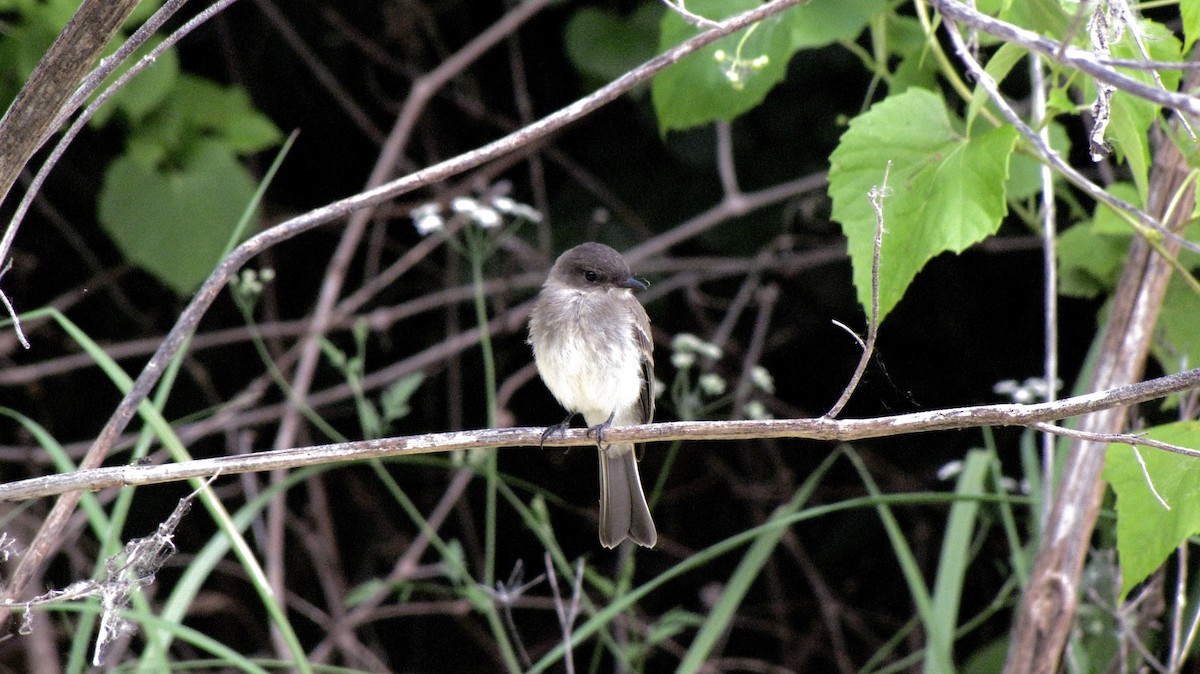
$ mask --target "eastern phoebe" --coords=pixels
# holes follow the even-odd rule
[[[585,243],[563,253],[554,264],[539,294],[530,318],[529,339],[541,379],[570,416],[561,424],[548,428],[544,436],[567,427],[575,414],[581,413],[596,436],[599,453],[600,497],[599,535],[601,544],[612,549],[627,537],[644,547],[653,547],[658,539],[640,481],[633,443],[604,444],[603,431],[610,425],[624,426],[651,422],[654,407],[652,342],[648,314],[631,292],[648,286],[632,276],[627,264],[617,251],[600,243]]]

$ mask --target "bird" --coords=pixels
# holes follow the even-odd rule
[[[599,538],[603,547],[614,548],[627,538],[642,546],[653,549],[658,537],[640,481],[637,456],[632,443],[604,443],[604,431],[611,426],[635,425],[652,421],[654,409],[653,347],[649,316],[632,291],[647,289],[647,283],[633,276],[626,261],[615,249],[601,243],[589,242],[574,247],[559,255],[537,297],[529,322],[529,339],[539,376],[569,416],[561,423],[547,428],[542,438],[566,429],[575,415],[582,414],[598,444],[600,487]]]

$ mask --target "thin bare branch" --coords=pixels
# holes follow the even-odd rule
[[[868,319],[868,335],[865,342],[855,335],[856,339],[862,347],[863,352],[855,370],[838,400],[824,416],[828,418],[836,417],[848,402],[858,385],[873,354],[878,332],[879,318],[879,274],[882,242],[885,231],[885,223],[883,209],[883,202],[890,194],[891,189],[888,184],[891,166],[891,159],[886,164],[881,184],[871,190],[868,196],[876,217],[876,226],[873,251],[871,282],[871,310]],[[842,328],[847,327],[839,323]]]
[[[657,443],[679,440],[736,440],[774,438],[798,438],[841,442],[914,433],[988,426],[1037,426],[1042,422],[1063,419],[1101,410],[1116,409],[1200,387],[1200,368],[1105,391],[1029,405],[1007,404],[952,408],[876,418],[837,420],[831,418],[673,422],[613,428],[605,434],[613,442]],[[13,501],[109,487],[154,484],[224,473],[230,474],[292,468],[365,459],[424,454],[485,447],[591,446],[595,442],[584,429],[572,429],[542,440],[542,426],[439,433],[223,456],[174,464],[115,466],[28,479],[0,485],[0,501]],[[1163,444],[1159,448],[1200,458],[1200,451]],[[1149,444],[1148,439],[1137,439],[1138,444]],[[1120,436],[1119,442],[1127,442],[1130,436]]]

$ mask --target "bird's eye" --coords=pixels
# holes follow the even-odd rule
[[[598,277],[595,271],[588,270],[584,272],[584,278],[589,282],[595,282]]]

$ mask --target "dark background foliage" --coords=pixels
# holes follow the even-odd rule
[[[300,56],[267,14],[268,3],[241,2],[181,44],[183,69],[246,88],[261,112],[298,139],[266,197],[264,221],[276,221],[361,190],[412,83],[494,22],[505,8],[499,2],[320,3],[302,0],[273,7],[311,52]],[[713,128],[659,135],[647,91],[623,98],[567,129],[538,150],[539,170],[526,161],[431,189],[378,212],[368,248],[356,256],[346,287],[353,288],[421,240],[407,215],[414,204],[505,180],[519,200],[544,208],[545,221],[496,234],[499,247],[485,268],[491,278],[545,269],[558,252],[586,239],[601,240],[623,250],[667,232],[721,199]],[[865,416],[997,401],[995,381],[1038,375],[1042,366],[1041,262],[1038,240],[1017,222],[966,254],[934,259],[881,329],[877,357],[843,416]],[[760,282],[779,289],[762,358],[778,389],[766,403],[776,416],[819,416],[838,398],[860,354],[833,319],[865,332],[840,234],[821,190],[722,223],[651,258],[637,271],[658,286],[689,260],[752,258],[765,248],[829,253],[815,264],[764,268]],[[909,619],[913,607],[875,512],[861,509],[797,525],[752,592],[723,653],[806,671],[834,670],[829,631],[838,631],[857,663]],[[18,241],[10,292],[21,310],[57,303],[96,340],[111,346],[156,339],[171,326],[185,302],[145,273],[129,266],[95,224],[98,175],[123,142],[121,128],[84,133],[56,171]],[[688,443],[680,449],[655,512],[661,546],[637,555],[637,577],[651,577],[698,549],[761,522],[834,447],[828,443],[781,441]],[[538,118],[587,94],[589,85],[563,55],[563,28],[578,4],[550,7],[440,91],[419,122],[397,174],[473,149],[522,123],[518,96]],[[847,118],[868,107],[869,75],[847,50],[836,46],[801,52],[764,104],[731,123],[737,178],[747,192],[823,171]],[[416,533],[367,468],[347,465],[325,475],[335,537],[327,542],[348,586],[385,574]],[[488,637],[445,598],[418,590],[430,612],[381,618],[364,637],[396,671],[476,671],[494,666]],[[500,469],[562,500],[551,513],[566,554],[614,569],[622,556],[597,546],[595,452],[521,448],[501,452]],[[120,395],[96,368],[75,367],[0,387],[0,402],[30,416],[79,455],[110,414]],[[423,369],[426,378],[395,435],[485,426],[479,348],[472,348]],[[301,236],[265,253],[255,266],[277,271],[257,312],[261,323],[302,318],[311,309],[342,222]],[[884,492],[947,490],[935,470],[985,441],[977,430],[858,443]],[[168,418],[181,419],[222,405],[265,369],[252,347],[244,340],[193,354],[167,406]],[[670,339],[682,331],[709,338],[745,279],[732,277],[684,286],[646,301],[655,328],[658,378],[671,382]],[[268,642],[263,616],[236,573],[215,576],[205,605],[188,622],[247,653],[263,653]],[[474,325],[467,301],[415,316],[369,336],[367,371],[385,367]],[[366,308],[384,307],[468,282],[466,262],[442,246]],[[677,606],[703,614],[706,598],[737,562],[732,556],[657,590],[639,605],[648,619]],[[4,338],[3,368],[10,370],[54,363],[79,349],[50,323],[33,323],[30,352]],[[291,501],[297,523],[289,533],[289,587],[313,591],[306,600],[319,604],[321,576],[299,538],[312,529],[311,504],[298,492]],[[192,439],[189,448],[195,457],[270,446],[277,414]],[[425,512],[441,497],[449,472],[443,459],[392,461],[388,469]],[[1063,372],[1077,372],[1095,330],[1095,302],[1066,301],[1061,318]],[[30,436],[8,421],[0,423],[1,476],[6,482],[49,470]],[[536,377],[519,387],[503,411],[505,424],[538,426],[560,421],[562,413]],[[502,508],[498,568],[540,568],[541,547],[515,514]],[[942,507],[899,510],[920,561],[932,569],[946,512]],[[483,492],[475,482],[443,531],[462,541],[469,560],[477,560]],[[167,515],[183,486],[140,489],[129,535],[145,534]],[[501,383],[530,364],[522,325],[493,336]],[[731,381],[739,376],[758,310],[752,306],[739,320],[715,370]],[[559,640],[552,612],[517,611],[517,625],[529,650],[539,654]],[[57,558],[46,584],[62,586],[86,574],[94,546],[84,536],[77,550]],[[159,577],[166,584],[211,532],[199,511],[179,531],[179,554]],[[1004,579],[1003,569],[979,568],[967,580],[965,614],[986,605]],[[819,503],[864,493],[852,470],[840,465],[817,491]],[[362,436],[350,400],[319,409],[344,435]],[[201,334],[244,324],[226,296],[203,321]],[[535,286],[512,286],[489,296],[493,316],[532,297]],[[966,650],[1008,629],[1003,613],[963,643]],[[648,447],[642,464],[651,485],[664,465],[665,447]],[[22,648],[13,640],[0,646],[7,671],[21,670]],[[244,483],[230,477],[217,482],[224,500],[239,502]],[[343,376],[323,362],[313,390],[342,383]],[[1001,454],[1015,463],[1016,432],[997,431]],[[29,530],[50,505],[39,501],[15,520]],[[341,92],[320,85],[314,67],[326,68]],[[321,639],[320,629],[299,618],[302,639]],[[678,412],[664,396],[656,418],[672,420]],[[820,609],[830,597],[841,613],[836,625]],[[147,357],[141,352],[120,362],[134,374]],[[353,343],[344,329],[330,338],[345,350]],[[268,151],[251,160],[258,174],[272,159]],[[284,398],[272,388],[259,403],[264,408]],[[514,67],[520,67],[527,86],[514,86]],[[329,441],[307,428],[304,442]],[[363,113],[357,123],[347,111],[348,101]],[[270,342],[278,349],[294,341],[291,335]]]

